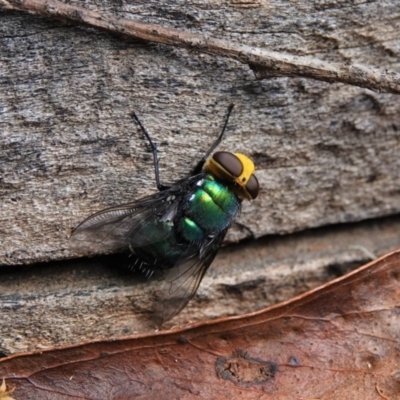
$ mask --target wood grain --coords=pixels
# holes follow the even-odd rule
[[[15,264],[66,258],[72,255],[66,242],[71,229],[92,212],[109,206],[134,200],[155,190],[151,159],[140,133],[129,115],[134,109],[160,146],[162,175],[165,182],[171,182],[184,175],[218,134],[228,103],[236,103],[227,138],[220,148],[248,153],[256,161],[262,191],[258,200],[245,206],[240,220],[249,230],[233,230],[227,240],[238,240],[252,233],[256,237],[277,233],[287,233],[332,223],[355,221],[400,212],[399,97],[341,84],[329,84],[302,78],[274,78],[257,81],[249,67],[233,59],[225,59],[167,46],[135,41],[64,22],[5,11],[1,15],[1,53],[2,89],[0,95],[1,202],[0,213],[1,229],[0,264]],[[355,62],[377,68],[399,70],[399,28],[400,10],[393,2],[380,2],[378,14],[373,3],[350,5],[336,4],[269,2],[260,1],[244,7],[236,3],[209,2],[203,6],[180,3],[117,4],[104,2],[101,7],[114,15],[201,33],[254,46],[266,46],[272,50],[342,63]],[[96,3],[80,2],[80,6],[97,10]]]
[[[331,282],[277,306],[235,318],[225,319],[159,333],[122,338],[118,340],[100,341],[17,355],[0,359],[0,374],[6,381],[0,391],[16,389],[13,395],[17,399],[36,400],[122,399],[177,398],[185,400],[198,399],[228,399],[260,400],[314,399],[327,400],[356,399],[370,400],[397,399],[400,384],[398,364],[399,330],[398,306],[400,299],[400,252],[395,251]]]
[[[122,268],[119,257],[104,257],[48,263],[22,267],[12,266],[0,269],[0,306],[1,314],[0,355],[5,355],[97,340],[118,338],[122,336],[145,333],[154,333],[155,327],[148,319],[146,313],[151,305],[151,283],[138,280],[127,268]],[[400,218],[387,218],[379,220],[318,229],[286,236],[272,236],[222,249],[205,276],[195,297],[181,313],[165,325],[163,329],[184,325],[190,322],[205,322],[220,317],[251,312],[289,299],[328,281],[370,260],[400,246]]]
[[[100,259],[60,262],[75,255],[68,246],[68,236],[82,219],[106,207],[133,201],[156,190],[151,154],[130,115],[134,110],[159,146],[162,181],[170,184],[188,172],[220,132],[228,104],[236,105],[221,149],[246,153],[255,161],[262,190],[257,201],[245,204],[239,222],[226,236],[229,243],[245,238],[263,238],[258,242],[225,249],[207,275],[197,298],[173,323],[182,323],[253,310],[287,298],[332,277],[327,268],[339,271],[367,260],[361,250],[346,250],[349,245],[359,245],[361,236],[369,238],[363,246],[378,255],[399,245],[398,214],[400,210],[400,103],[397,95],[356,87],[359,81],[332,79],[332,83],[321,82],[317,74],[280,77],[246,64],[243,59],[211,54],[165,44],[147,42],[105,29],[99,30],[65,17],[55,19],[5,9],[6,0],[0,0],[0,264],[1,352],[6,353],[21,351],[152,330],[137,323],[135,303],[146,303],[145,294],[126,272],[116,272]],[[269,50],[270,54],[291,56],[290,60],[311,60],[316,65],[359,66],[367,70],[400,72],[400,9],[395,1],[368,2],[272,1],[231,1],[224,2],[190,3],[185,1],[111,2],[78,1],[68,4],[120,19],[145,23],[237,44]],[[337,224],[343,223],[341,245],[331,248]],[[317,226],[321,227],[307,244],[298,238]],[[365,220],[365,228],[355,232],[351,223]],[[276,279],[266,275],[266,268],[277,266]],[[383,228],[376,218],[385,217],[391,228]],[[213,285],[215,267],[221,266],[220,276]],[[323,244],[317,240],[322,231],[328,235]],[[321,246],[327,253],[312,255]],[[275,235],[285,235],[281,245]],[[44,260],[50,264],[30,265]]]

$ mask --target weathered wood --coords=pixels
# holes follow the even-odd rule
[[[258,78],[283,77],[306,77],[328,82],[341,82],[383,92],[400,94],[400,73],[365,66],[351,63],[333,63],[315,58],[268,50],[264,48],[238,43],[232,40],[219,39],[203,33],[194,33],[187,30],[181,30],[150,23],[145,23],[133,20],[95,11],[75,5],[67,4],[57,0],[2,0],[1,3],[7,10],[22,11],[54,19],[58,18],[83,24],[112,33],[120,34],[145,41],[181,47],[211,55],[232,58],[250,66]]]
[[[144,313],[149,306],[148,283],[142,284],[127,269],[119,268],[114,258],[103,257],[91,259],[49,263],[34,266],[0,268],[0,296],[1,314],[0,355],[84,342],[98,339],[113,338],[139,333],[154,332],[154,327],[147,321]],[[321,228],[291,235],[262,238],[257,241],[227,247],[221,251],[205,276],[196,296],[182,312],[163,328],[184,324],[190,321],[205,321],[218,317],[256,311],[309,290],[369,261],[370,253],[379,256],[400,245],[400,217],[325,228]]]
[[[364,222],[359,227],[327,228],[280,239],[276,238],[223,250],[206,277],[194,302],[172,322],[180,323],[254,310],[299,293],[333,276],[326,271],[363,262],[367,256],[348,245],[361,245],[378,255],[399,245],[399,220],[393,214],[400,212],[400,102],[398,96],[336,83],[330,84],[303,78],[274,78],[257,81],[252,69],[238,61],[129,39],[65,22],[5,11],[0,14],[0,238],[0,312],[1,318],[0,351],[7,353],[152,330],[138,319],[137,303],[146,304],[146,292],[126,273],[116,274],[102,259],[19,267],[15,264],[72,258],[67,240],[72,228],[90,214],[105,207],[132,201],[155,191],[153,163],[145,141],[130,117],[134,109],[159,146],[163,182],[172,182],[186,173],[220,132],[228,104],[236,103],[226,138],[220,148],[247,153],[255,160],[262,189],[258,200],[244,206],[239,225],[230,230],[227,241],[236,241],[250,235],[257,237],[392,215],[392,221]],[[195,32],[241,43],[337,63],[353,63],[399,72],[400,8],[396,1],[362,3],[280,2],[209,2],[205,5],[161,1],[131,4],[102,2],[101,9],[118,16]],[[87,1],[78,5],[98,11],[98,5]]]
[[[0,264],[13,264],[70,257],[67,240],[71,230],[82,218],[103,207],[131,201],[155,190],[152,163],[141,135],[129,116],[135,109],[160,146],[162,173],[165,181],[172,181],[184,174],[218,133],[228,103],[237,103],[227,138],[220,148],[244,151],[255,159],[262,188],[259,200],[245,207],[241,220],[257,237],[273,233],[285,233],[337,222],[353,221],[395,213],[400,210],[399,143],[400,103],[396,95],[382,94],[340,84],[329,84],[303,79],[276,78],[257,82],[249,68],[237,62],[164,46],[128,41],[102,33],[27,15],[4,12],[1,16],[1,50],[2,90],[0,94],[1,170],[1,231]],[[399,69],[399,6],[390,2],[376,4],[368,3],[343,7],[343,3],[322,7],[312,3],[249,3],[249,8],[233,2],[220,9],[220,3],[207,3],[205,10],[181,3],[163,5],[158,2],[145,5],[126,4],[119,10],[113,2],[112,12],[144,21],[194,30],[254,45],[268,45],[270,49],[342,62],[352,61],[382,68]],[[249,233],[231,232],[229,240],[235,240]],[[94,4],[86,3],[86,7],[95,8]]]

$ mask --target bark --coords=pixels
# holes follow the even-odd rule
[[[129,270],[120,266],[118,257],[104,257],[48,263],[33,266],[11,267],[3,270],[0,283],[1,324],[0,355],[49,348],[103,339],[110,339],[145,333],[154,333],[156,328],[147,317],[146,313],[151,304],[152,283],[139,281]],[[286,236],[270,237],[223,248],[206,274],[195,297],[180,314],[164,325],[163,329],[181,326],[189,322],[204,322],[221,317],[253,312],[301,294],[368,262],[372,257],[381,255],[400,246],[400,218],[387,218],[376,221],[371,221],[339,227],[322,228]]]
[[[151,2],[141,3],[89,2],[69,3],[114,18],[142,22],[243,46],[262,49],[295,66],[287,71],[278,62],[258,66],[241,55],[212,52],[201,46],[178,46],[133,39],[129,32],[103,27],[104,32],[77,22],[83,14],[57,15],[60,20],[52,19],[52,7],[47,7],[47,16],[35,16],[9,9],[16,3],[2,0],[0,18],[0,199],[0,264],[7,265],[0,293],[12,300],[8,307],[21,307],[16,297],[22,284],[17,265],[71,258],[75,255],[67,245],[72,228],[90,214],[106,207],[133,201],[156,190],[151,156],[140,132],[132,121],[131,114],[134,110],[159,146],[161,175],[164,183],[170,183],[185,175],[202,155],[220,132],[228,105],[236,103],[226,137],[219,149],[245,153],[255,160],[262,189],[257,201],[245,204],[239,222],[229,233],[226,241],[234,242],[244,238],[297,232],[308,229],[395,215],[400,211],[399,147],[400,143],[400,103],[397,95],[372,91],[378,89],[396,92],[398,85],[400,34],[400,5],[394,1],[365,2],[360,4],[312,1],[285,2],[243,1],[195,3],[177,2]],[[2,337],[12,338],[16,331],[23,332],[20,344],[4,345],[4,352],[31,348],[27,340],[43,329],[48,337],[31,344],[35,348],[100,336],[111,337],[136,330],[130,323],[132,312],[128,310],[130,288],[121,289],[116,282],[123,308],[115,296],[105,311],[102,291],[88,290],[85,295],[90,304],[74,316],[63,315],[63,305],[58,303],[44,316],[50,300],[38,294],[47,290],[57,299],[64,278],[56,262],[53,267],[37,267],[39,281],[22,274],[38,314],[32,318],[12,312],[7,318],[8,333]],[[269,278],[264,275],[268,258],[262,258],[262,271],[242,275],[255,266],[251,251],[237,272],[220,272],[222,281],[232,274],[233,284],[252,281],[260,289]],[[79,298],[80,267],[88,275],[93,267],[91,263],[70,268],[66,282],[68,296]],[[253,300],[248,300],[243,310],[234,302],[229,310],[217,305],[217,297],[210,288],[204,295],[210,304],[215,300],[215,310],[203,314],[213,316],[249,310]],[[111,279],[102,267],[94,274],[92,288],[101,286],[101,276]],[[377,238],[369,244],[373,251],[390,250]],[[102,321],[102,312],[113,321],[102,330],[92,320]],[[331,83],[321,81],[321,74],[312,71],[321,64]],[[74,326],[72,333],[66,334],[60,328],[51,333],[51,326]],[[309,260],[307,265],[328,266],[333,260],[329,257],[320,263]],[[126,311],[126,319],[113,318],[112,309]],[[340,251],[358,242],[355,236],[344,241]],[[294,246],[290,235],[284,253],[292,254]],[[88,318],[90,325],[79,327],[76,318]],[[269,304],[260,294],[254,308]],[[344,263],[361,262],[358,252]],[[184,315],[182,322],[196,315],[196,308]],[[227,266],[238,261],[234,254],[226,259]],[[372,73],[356,79],[354,71]],[[76,303],[67,303],[72,310],[81,309]],[[365,233],[373,237],[375,232],[365,228]],[[361,70],[345,68],[356,64]],[[346,81],[343,77],[343,70],[350,74]],[[390,244],[396,245],[395,234]]]

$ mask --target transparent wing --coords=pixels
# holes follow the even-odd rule
[[[70,239],[70,244],[75,250],[87,253],[94,253],[117,252],[123,250],[133,250],[137,247],[159,242],[163,240],[160,234],[147,236],[142,238],[137,236],[134,241],[135,232],[140,232],[141,228],[149,223],[153,224],[156,221],[173,220],[179,211],[180,201],[185,194],[189,193],[201,178],[201,174],[183,180],[166,190],[159,192],[135,202],[106,209],[92,215],[81,223],[73,232]],[[161,325],[181,311],[194,295],[205,273],[212,262],[225,236],[227,228],[217,235],[200,243],[190,244],[181,254],[177,262],[171,268],[156,263],[152,265],[145,264],[144,268],[151,271],[150,276],[155,272],[154,277],[159,279],[159,282],[155,282],[154,299],[150,304],[154,322]]]
[[[173,188],[159,192],[135,202],[106,209],[92,215],[82,222],[73,232],[70,238],[70,245],[79,252],[105,252],[114,252],[126,249],[129,245],[129,239],[131,232],[146,223],[152,218],[165,216],[168,217],[176,213],[178,204],[175,202],[168,201],[169,196],[174,192]]]
[[[204,177],[203,173],[180,180],[168,189],[156,193],[150,196],[145,197],[135,202],[106,209],[98,212],[92,215],[82,222],[73,232],[70,238],[70,246],[80,253],[104,253],[117,252],[128,248],[131,233],[155,218],[167,220],[172,220],[178,211],[179,203],[184,193],[190,191],[197,182]]]
[[[162,281],[157,289],[155,301],[153,309],[153,321],[159,326],[179,313],[187,304],[194,295],[206,271],[214,259],[225,236],[227,230],[225,230],[201,246],[192,246],[188,248],[174,266],[168,270],[162,271]]]

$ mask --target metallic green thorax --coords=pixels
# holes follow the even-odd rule
[[[145,259],[152,260],[156,259],[166,267],[174,264],[180,257],[190,244],[203,241],[227,229],[240,210],[240,201],[230,188],[226,184],[216,181],[212,175],[208,174],[199,180],[186,197],[180,211],[172,221],[164,221],[154,217],[153,221],[145,224],[137,231],[133,233],[131,238],[135,253]],[[146,244],[141,248],[141,242]]]
[[[182,237],[188,241],[201,241],[208,235],[214,235],[229,227],[233,219],[239,211],[240,204],[238,199],[228,187],[215,180],[211,175],[207,175],[204,179],[199,182],[197,190],[190,196],[184,208],[184,213],[185,217],[180,220],[179,227]]]

